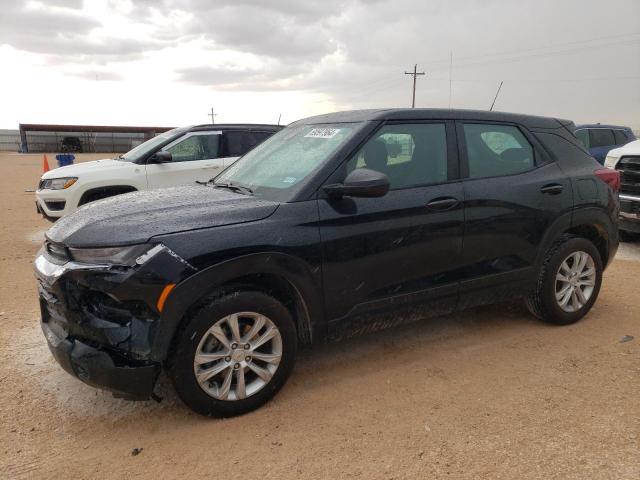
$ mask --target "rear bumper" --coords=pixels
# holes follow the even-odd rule
[[[620,202],[619,225],[619,229],[630,232],[640,233],[640,196],[624,194],[619,195]]]
[[[65,371],[87,384],[91,386],[111,391],[117,396],[135,400],[141,400],[150,398],[161,368],[159,364],[139,365],[132,364],[125,359],[121,355],[88,345],[81,341],[59,336],[51,326],[43,322],[42,327],[50,350],[55,359]]]

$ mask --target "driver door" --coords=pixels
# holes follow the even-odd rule
[[[200,132],[191,132],[179,138],[162,148],[162,150],[172,153],[172,161],[165,163],[147,163],[146,167],[147,183],[149,188],[159,188],[184,185],[193,185],[197,181],[206,182],[220,173],[224,167],[224,162],[220,157],[222,131],[204,131]]]

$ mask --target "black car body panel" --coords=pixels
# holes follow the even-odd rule
[[[524,295],[535,281],[546,251],[564,233],[579,234],[593,240],[608,265],[618,246],[616,193],[593,173],[599,166],[574,137],[572,121],[490,112],[409,109],[348,112],[314,117],[291,125],[360,122],[353,135],[282,202],[208,186],[189,187],[134,193],[96,202],[57,222],[46,236],[58,248],[95,248],[139,244],[159,245],[158,254],[128,267],[106,266],[81,268],[69,262],[69,271],[56,270],[55,261],[46,251],[38,258],[47,265],[37,268],[44,328],[58,362],[84,381],[135,397],[150,396],[158,369],[169,361],[179,325],[209,298],[249,286],[273,295],[293,313],[302,343],[315,343],[448,312],[471,305]],[[347,161],[382,128],[405,123],[442,124],[446,135],[446,178],[440,183],[393,189],[380,198],[330,197],[321,187],[345,181]],[[470,179],[463,125],[476,122],[516,127],[531,146],[536,161],[529,170],[507,175]],[[85,365],[95,358],[95,370]]]
[[[260,220],[270,216],[278,208],[278,204],[245,195],[241,195],[210,186],[184,186],[157,190],[150,190],[135,192],[90,203],[80,209],[72,217],[64,217],[51,227],[46,237],[53,242],[63,243],[69,247],[93,247],[126,245],[146,242],[154,236]],[[114,230],[118,232],[116,240],[113,234]]]

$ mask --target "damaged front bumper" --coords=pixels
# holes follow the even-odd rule
[[[160,245],[152,248],[132,266],[104,265],[91,265],[52,257],[43,249],[36,259],[35,268],[38,285],[41,313],[41,325],[52,355],[66,371],[89,385],[112,391],[115,395],[132,399],[147,399],[153,396],[153,389],[162,365],[152,359],[152,347],[162,308],[158,301],[167,287],[178,283],[195,272],[194,268],[168,249]]]

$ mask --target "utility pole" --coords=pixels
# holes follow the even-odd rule
[[[279,126],[280,124],[281,118],[281,114],[280,112],[277,125]]]
[[[405,75],[409,75],[413,76],[413,89],[412,104],[412,108],[415,108],[415,102],[416,84],[416,80],[418,75],[425,75],[425,72],[417,72],[417,65],[418,64],[414,65],[414,69],[413,72],[406,72],[405,70]]]
[[[503,84],[503,81],[501,81],[496,93],[496,94],[490,108],[490,111],[492,111],[499,94]]]
[[[211,111],[212,112],[207,115],[211,117],[211,123],[214,124],[215,124],[215,116],[219,115],[214,113],[214,109],[212,106],[211,110]]]

